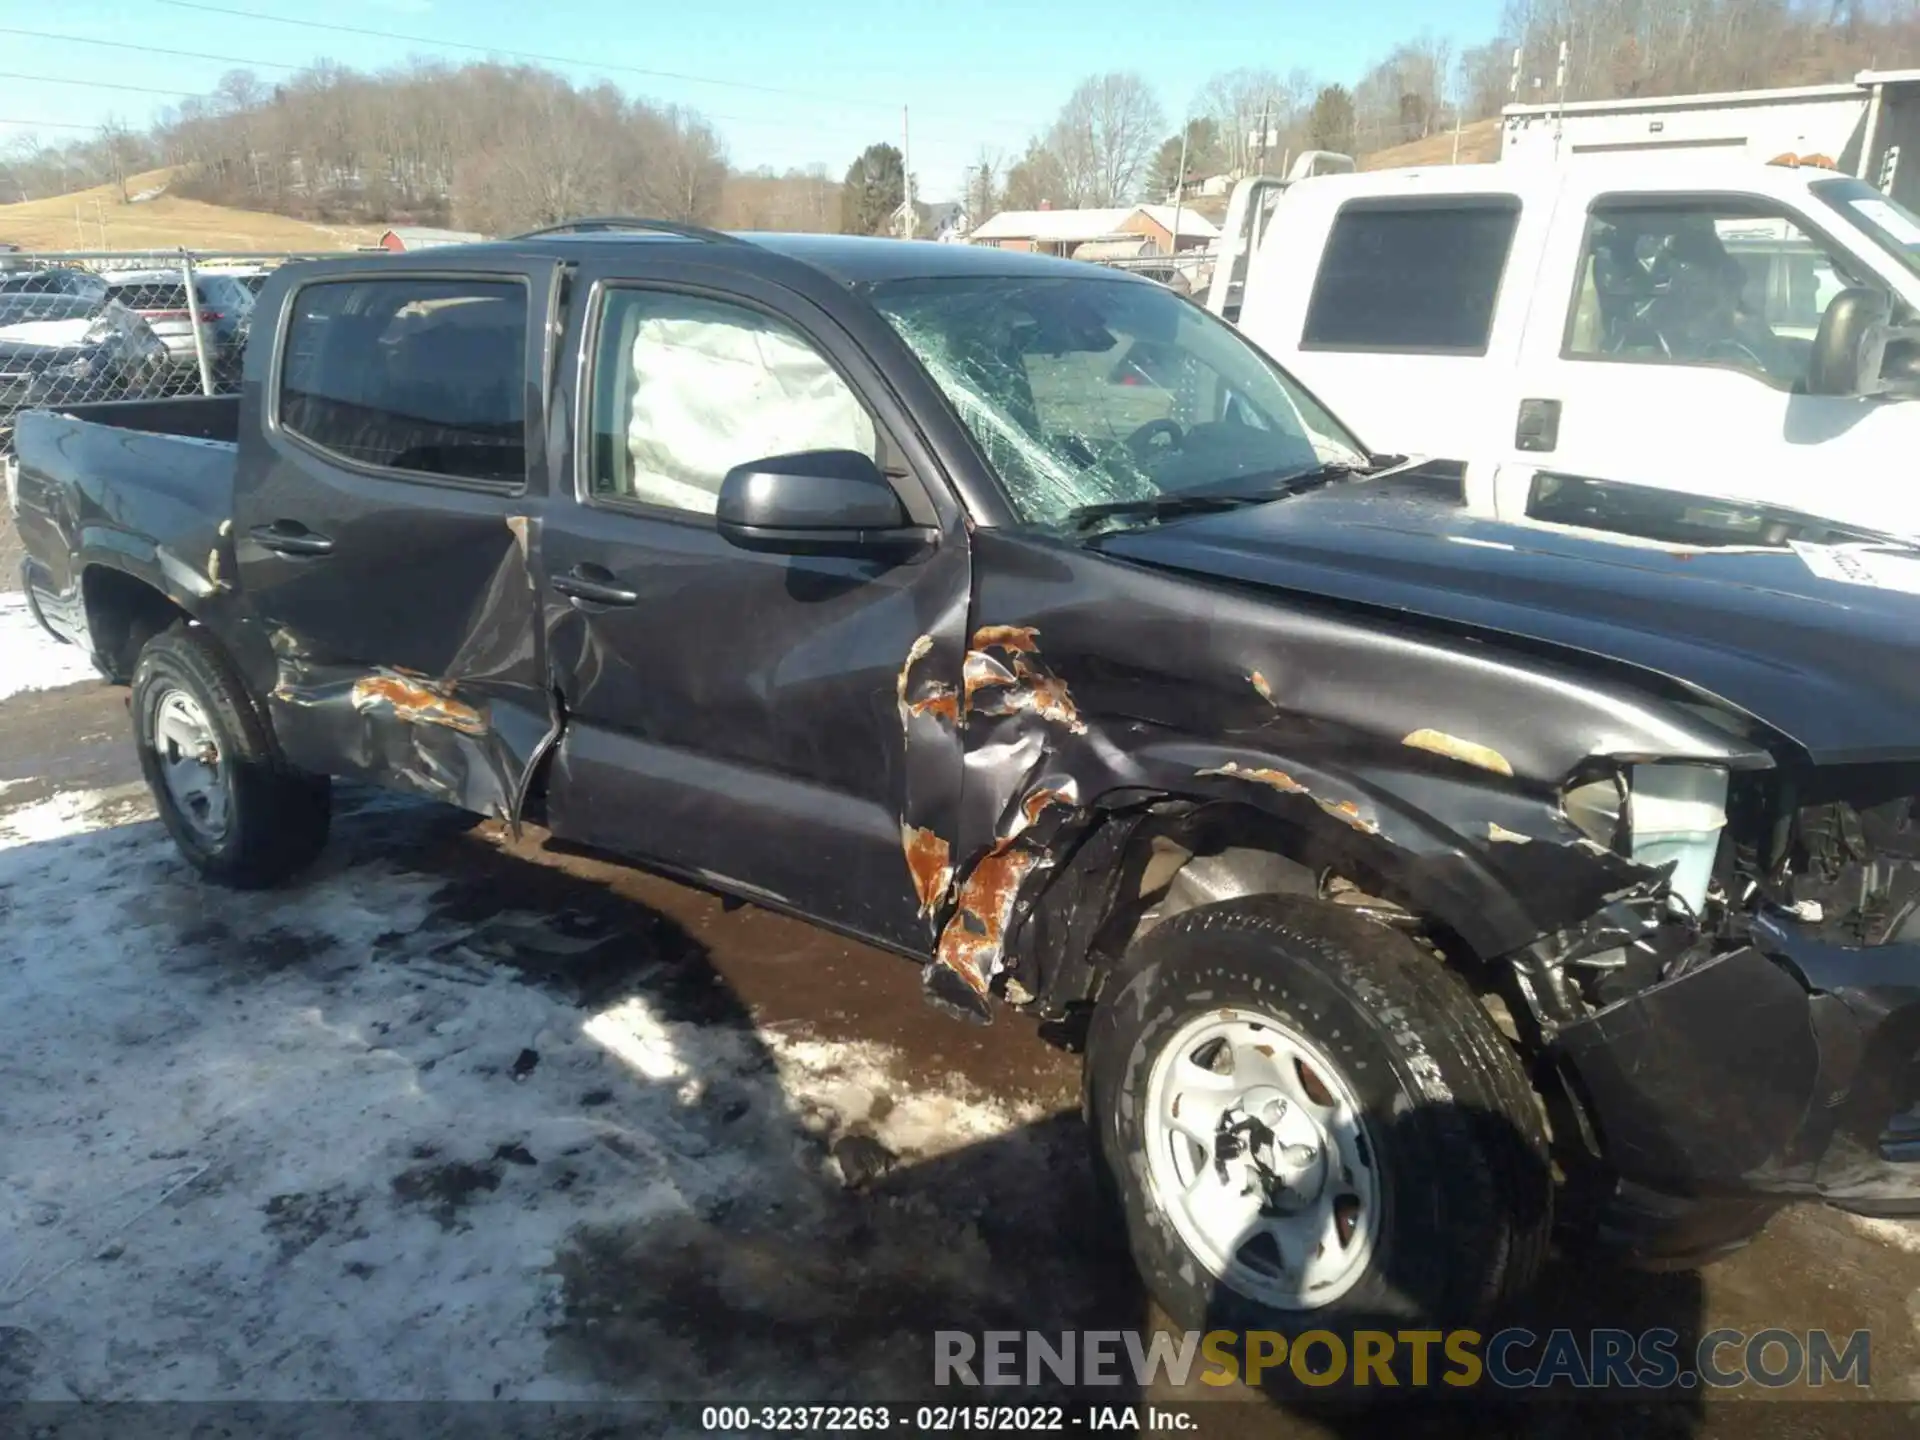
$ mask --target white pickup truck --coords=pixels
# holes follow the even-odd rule
[[[1683,156],[1590,156],[1551,166],[1510,163],[1355,173],[1345,156],[1305,155],[1290,179],[1247,179],[1234,192],[1207,301],[1291,370],[1379,449],[1463,462],[1469,507],[1500,518],[1576,524],[1595,483],[1792,510],[1882,532],[1920,536],[1920,484],[1907,468],[1920,443],[1920,272],[1920,219],[1861,180],[1825,168]]]

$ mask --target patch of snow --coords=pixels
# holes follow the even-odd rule
[[[149,818],[153,813],[147,789],[142,783],[105,790],[61,791],[41,801],[0,812],[0,851],[96,830],[134,818]],[[21,782],[0,782],[1,794]]]
[[[1856,1231],[1880,1242],[1913,1254],[1920,1254],[1920,1221],[1884,1219],[1860,1216],[1839,1212]]]
[[[55,640],[36,622],[22,594],[0,594],[0,701],[21,692],[56,688],[101,679],[87,654],[80,647]]]
[[[309,878],[274,892],[226,892],[200,882],[130,791],[63,794],[0,818],[0,1089],[5,1100],[5,1165],[0,1167],[0,1327],[28,1334],[37,1357],[17,1399],[588,1399],[689,1395],[670,1326],[644,1379],[613,1386],[590,1370],[555,1364],[553,1334],[569,1312],[563,1276],[579,1272],[582,1234],[631,1236],[612,1258],[677,1254],[678,1238],[744,1202],[803,1227],[830,1202],[825,1140],[856,1126],[913,1161],[998,1134],[1027,1117],[963,1088],[907,1091],[886,1048],[688,1016],[665,962],[637,963],[626,991],[589,1014],[498,957],[501,936],[564,956],[573,942],[548,916],[504,911],[473,923],[454,919],[438,901],[447,879],[381,860],[319,865]],[[903,1234],[981,1283],[980,1239],[932,1242],[917,1211],[900,1220]],[[796,1393],[797,1374],[742,1374],[740,1384]]]

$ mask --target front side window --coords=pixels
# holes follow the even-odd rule
[[[1517,200],[1497,197],[1450,197],[1445,201],[1358,201],[1345,205],[1334,221],[1310,299],[1300,348],[1473,355],[1486,354],[1501,280],[1519,215]]]
[[[450,479],[518,483],[525,478],[526,287],[514,281],[397,278],[313,282],[296,292],[287,329],[278,400],[280,428],[327,453],[357,464]]]
[[[1056,525],[1083,506],[1145,500],[1197,488],[1275,482],[1331,464],[1365,464],[1359,443],[1224,322],[1162,287],[1119,279],[1009,275],[890,281],[872,287],[872,301],[921,361],[965,422],[1020,517],[1028,523]]]
[[[1565,354],[1573,359],[1610,359],[1649,364],[1710,364],[1741,370],[1779,389],[1804,389],[1810,351],[1828,303],[1855,282],[1841,258],[1782,210],[1729,197],[1657,204],[1601,202],[1590,213],[1568,325]]]
[[[773,456],[843,448],[880,458],[875,423],[850,386],[815,347],[787,323],[742,305],[659,291],[616,289],[608,292],[599,326],[593,386],[589,486],[592,497],[712,515],[726,474],[737,466]]]

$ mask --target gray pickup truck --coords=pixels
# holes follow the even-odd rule
[[[28,553],[25,588],[45,625],[132,688],[133,736],[167,827],[208,879],[243,886],[288,881],[326,843],[331,776],[364,779],[518,822],[838,930],[917,961],[936,1004],[979,1020],[1010,1006],[1084,1042],[1092,1149],[1147,1281],[1177,1321],[1293,1330],[1477,1316],[1529,1284],[1559,1218],[1650,1262],[1684,1263],[1740,1243],[1795,1197],[1880,1215],[1920,1212],[1915,1056],[1920,1050],[1920,599],[1824,576],[1784,543],[1680,552],[1476,520],[1364,445],[1241,335],[1169,290],[1105,270],[989,249],[820,237],[736,237],[635,221],[455,249],[288,265],[262,291],[240,395],[25,414],[12,502]]]

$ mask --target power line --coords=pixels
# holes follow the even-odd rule
[[[1,34],[166,56],[296,72],[306,67],[218,54],[179,50],[134,43],[99,39],[8,27],[0,27]]]
[[[94,125],[65,122],[31,120],[0,117],[0,125],[16,125],[33,128],[55,128],[91,131],[100,128]]]
[[[170,90],[110,82],[0,71],[0,79],[4,79],[124,91],[177,98],[193,96],[202,92]]]

